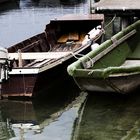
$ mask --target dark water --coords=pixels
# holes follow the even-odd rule
[[[23,100],[0,100],[0,140],[140,140],[140,95],[136,93],[129,95],[117,95],[109,93],[94,93],[87,95],[87,93],[82,92],[77,88],[75,84],[66,84],[58,90],[57,88],[49,95],[43,99]],[[85,14],[89,12],[89,0],[19,0],[10,2],[0,6],[0,44],[4,47],[8,47],[18,42],[31,36],[41,32],[45,29],[45,25],[49,22],[49,20],[62,15],[72,13],[85,13]],[[119,27],[114,29],[119,30]],[[108,37],[110,34],[108,32]]]
[[[71,86],[65,86],[64,88],[56,89],[56,91],[52,94],[47,93],[47,91],[43,91],[49,95],[43,98],[28,100],[14,100],[16,99],[8,100],[1,100],[0,103],[0,140],[53,140],[70,140],[72,136],[74,123],[78,116],[78,112],[81,105],[84,101],[86,97],[85,95],[78,95],[81,94],[78,88],[74,85],[69,85]],[[73,87],[72,89],[70,88]]]
[[[89,94],[82,116],[81,122],[79,122],[79,127],[77,132],[75,135],[75,140],[140,140],[140,95],[135,93],[134,93],[130,95],[117,95],[109,93],[106,94],[102,93]]]

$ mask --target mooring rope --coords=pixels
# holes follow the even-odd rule
[[[108,27],[115,19],[116,18],[116,14],[115,14],[111,21],[104,27],[104,29]]]
[[[91,67],[93,67],[94,63],[94,62],[91,57],[90,57],[87,55],[81,54],[77,53],[79,54],[74,54],[72,51],[71,53],[75,59],[76,57],[77,60],[81,60],[79,59],[84,56],[85,56],[89,59],[91,63]],[[75,55],[81,56],[80,58]],[[81,61],[82,63],[82,60]]]

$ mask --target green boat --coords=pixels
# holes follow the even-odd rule
[[[130,93],[135,91],[139,89],[140,87],[140,20],[139,20],[134,23],[130,25],[115,35],[110,38],[112,39],[107,40],[100,45],[94,44],[92,46],[93,50],[84,56],[79,59],[75,62],[68,66],[67,70],[69,75],[73,77],[75,81],[82,90],[89,91],[109,92],[124,93]]]

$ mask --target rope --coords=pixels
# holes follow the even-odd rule
[[[104,27],[104,29],[108,27],[115,19],[116,18],[116,14],[115,14],[111,21]]]
[[[88,56],[83,54],[74,54],[72,51],[71,53],[75,59],[76,58],[78,60],[82,57],[85,56],[89,59],[91,63],[91,67],[95,66],[94,65],[94,62],[91,57]],[[80,58],[75,55],[81,56]]]

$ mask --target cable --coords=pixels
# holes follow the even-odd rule
[[[108,27],[115,19],[116,17],[116,13],[115,15],[112,19],[104,28],[104,29]]]

